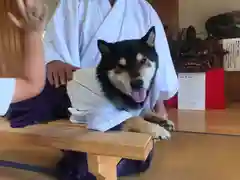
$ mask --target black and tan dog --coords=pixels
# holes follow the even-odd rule
[[[125,121],[123,127],[122,131],[129,131],[147,133],[151,135],[155,138],[166,139],[170,139],[170,131],[174,130],[174,125],[171,121],[162,119],[148,109],[145,109],[145,104],[148,98],[158,67],[162,65],[158,63],[158,55],[155,49],[155,29],[153,26],[146,34],[145,36],[140,39],[128,40],[121,41],[114,43],[109,43],[102,40],[98,40],[98,47],[101,54],[101,60],[95,71],[95,77],[96,84],[98,84],[105,99],[116,108],[120,111],[136,112],[133,116]],[[76,109],[80,109],[78,103],[73,102],[78,98],[80,91],[77,90],[79,84],[77,77],[83,78],[79,74],[82,70],[75,71],[74,79],[77,85],[73,85],[73,82],[69,82],[68,87],[69,96],[72,102],[72,107]],[[81,98],[88,98],[84,96]]]

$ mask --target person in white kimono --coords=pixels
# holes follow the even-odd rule
[[[68,96],[65,84],[72,79],[73,72],[80,68],[87,68],[96,67],[100,59],[100,53],[97,46],[97,40],[102,39],[109,42],[114,42],[129,39],[136,39],[140,38],[154,25],[156,29],[156,40],[155,45],[159,58],[159,67],[150,96],[149,108],[154,109],[159,113],[163,106],[163,101],[172,97],[178,91],[178,80],[173,65],[168,45],[163,26],[157,14],[150,4],[145,0],[60,0],[56,13],[48,25],[44,39],[47,74],[47,80],[45,88],[41,94],[37,97],[23,102],[12,104],[8,116],[11,122],[12,127],[22,127],[46,121],[69,117],[68,108],[72,106]],[[64,156],[57,165],[58,178],[62,180],[90,180],[97,179],[88,171],[86,153],[64,151]],[[150,166],[152,152],[146,161],[135,161],[124,159],[118,164],[118,176],[123,176],[135,173],[144,172]],[[109,130],[119,130],[120,125]],[[79,94],[79,96],[84,98],[84,94]]]
[[[23,78],[0,78],[0,85],[1,89],[0,98],[1,99],[0,106],[0,116],[4,116],[7,111],[9,106],[11,102],[17,102],[22,101],[35,96],[39,94],[44,87],[45,79],[44,61],[44,57],[42,41],[42,34],[44,29],[46,17],[47,13],[46,8],[41,1],[30,0],[26,0],[26,5],[23,0],[17,0],[17,4],[19,8],[22,17],[24,21],[18,21],[13,14],[9,13],[9,17],[12,22],[18,27],[23,29],[25,34],[24,43],[24,60],[25,64],[24,69],[24,74]]]

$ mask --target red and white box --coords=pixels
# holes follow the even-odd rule
[[[219,109],[225,109],[226,103],[225,104],[224,85],[224,71],[223,67],[218,69],[209,70],[209,71],[205,73],[178,73],[179,85],[180,85],[179,90],[177,97],[174,97],[166,103],[171,107],[177,107],[181,110],[196,110]]]

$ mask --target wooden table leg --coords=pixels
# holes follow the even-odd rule
[[[88,154],[88,163],[89,171],[96,176],[97,180],[117,180],[117,169],[116,167],[121,158],[116,157],[104,156]]]

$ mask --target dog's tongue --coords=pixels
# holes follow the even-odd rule
[[[146,94],[146,89],[142,88],[138,90],[133,90],[131,94],[132,98],[137,102],[143,102],[145,100]]]

